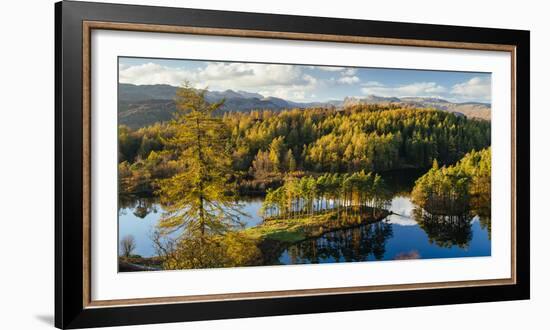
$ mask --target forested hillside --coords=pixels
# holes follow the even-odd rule
[[[307,173],[349,173],[361,171],[376,172],[405,168],[428,168],[436,158],[441,165],[454,163],[471,150],[479,150],[490,145],[490,122],[476,119],[470,119],[447,112],[424,109],[404,109],[394,106],[387,106],[358,104],[341,111],[323,108],[286,110],[281,112],[269,111],[256,111],[240,113],[225,113],[222,120],[229,134],[224,147],[232,156],[232,168],[240,175],[236,180],[243,184],[262,181],[266,185],[259,188],[265,191],[270,182],[280,180],[286,175],[302,176]],[[128,192],[151,191],[155,179],[169,177],[178,171],[177,166],[171,153],[166,151],[166,142],[174,133],[168,124],[156,124],[135,130],[125,126],[119,126],[119,174],[122,190]]]

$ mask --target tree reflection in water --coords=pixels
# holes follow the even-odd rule
[[[480,215],[479,217],[480,227],[487,230],[488,238],[490,241],[491,239],[491,219],[490,215],[488,216],[484,215]]]
[[[143,220],[148,214],[153,213],[157,213],[158,211],[156,204],[156,200],[151,197],[138,197],[131,195],[127,195],[119,194],[119,202],[118,209],[119,215],[125,214],[126,209],[132,209],[135,216]]]
[[[471,217],[469,214],[459,215],[433,215],[420,208],[415,208],[413,211],[413,217],[428,236],[430,243],[435,243],[440,247],[449,248],[453,246],[457,246],[463,249],[468,248],[472,237]]]
[[[344,230],[340,230],[328,233],[319,238],[301,242],[288,248],[287,251],[291,264],[317,263],[330,262],[350,262],[365,261],[370,259],[381,260],[385,253],[385,249],[386,241],[393,235],[392,226],[384,221]]]

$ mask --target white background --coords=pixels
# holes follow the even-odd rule
[[[332,329],[339,327],[361,328],[372,327],[419,329],[475,329],[483,327],[495,329],[546,329],[549,322],[546,313],[550,304],[550,294],[547,235],[550,231],[550,222],[545,211],[547,190],[545,186],[549,184],[547,145],[550,119],[546,98],[550,73],[548,62],[549,45],[547,41],[550,28],[544,1],[478,1],[463,0],[459,2],[423,1],[332,1],[328,2],[287,0],[267,1],[234,0],[230,1],[136,1],[127,2],[203,8],[386,20],[526,29],[532,30],[532,82],[532,130],[532,216],[532,299],[528,301],[445,306],[248,319],[145,326],[139,327],[145,329],[259,329],[303,328]],[[1,268],[0,273],[0,329],[45,329],[53,327],[53,221],[54,142],[53,77],[53,0],[5,2],[0,12],[2,47],[0,54],[0,88],[1,92],[0,129],[0,169],[2,229],[0,233]]]

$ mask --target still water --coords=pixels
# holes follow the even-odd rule
[[[490,220],[481,218],[475,215],[459,218],[437,217],[421,213],[405,193],[397,193],[392,199],[390,209],[394,214],[377,223],[327,233],[320,237],[304,241],[289,247],[283,251],[277,260],[273,260],[270,264],[328,263],[333,262],[379,260],[443,258],[485,256],[491,256]],[[151,238],[162,213],[162,207],[151,198],[121,200],[119,211],[119,239],[132,234],[136,243],[135,254],[145,257],[156,256],[155,248]],[[240,219],[248,227],[261,223],[262,219],[259,213],[262,202],[261,198],[242,200],[243,210],[248,216]]]
[[[491,256],[491,245],[488,226],[482,225],[478,216],[462,219],[423,219],[420,215],[414,214],[415,206],[408,197],[397,196],[392,199],[390,210],[395,213],[377,223],[328,233],[316,239],[301,242],[285,250],[279,258],[279,264],[327,263],[378,260],[390,260],[442,258],[485,256]]]
[[[133,253],[145,257],[150,257],[156,255],[155,247],[153,243],[152,236],[160,219],[163,209],[154,198],[129,198],[119,204],[119,241],[127,235],[132,235],[136,243],[136,248]],[[241,211],[248,216],[240,217],[240,221],[247,227],[251,227],[260,224],[263,220],[260,214],[263,198],[250,198],[239,202],[242,206]]]

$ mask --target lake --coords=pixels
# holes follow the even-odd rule
[[[280,264],[326,263],[359,261],[417,259],[487,256],[491,256],[491,247],[490,238],[487,227],[482,226],[478,216],[463,220],[463,224],[453,226],[444,221],[426,230],[413,216],[415,206],[408,197],[397,196],[392,199],[390,210],[395,213],[376,223],[328,233],[319,238],[302,242],[292,246],[284,251],[278,260]],[[458,230],[448,230],[448,226],[459,227]]]
[[[384,181],[394,190],[389,209],[393,213],[380,222],[326,233],[320,237],[300,242],[285,249],[276,260],[272,260],[269,264],[292,264],[387,260],[469,257],[491,256],[490,220],[474,215],[459,217],[450,217],[434,216],[423,212],[411,202],[407,192],[411,189],[414,179],[420,174],[395,172],[384,175]],[[156,256],[152,235],[162,213],[162,207],[152,198],[126,197],[119,202],[119,240],[131,234],[137,243],[134,253],[143,257]],[[246,227],[256,226],[263,221],[259,213],[264,198],[247,198],[240,202],[243,206],[242,211],[248,215],[240,219]]]

